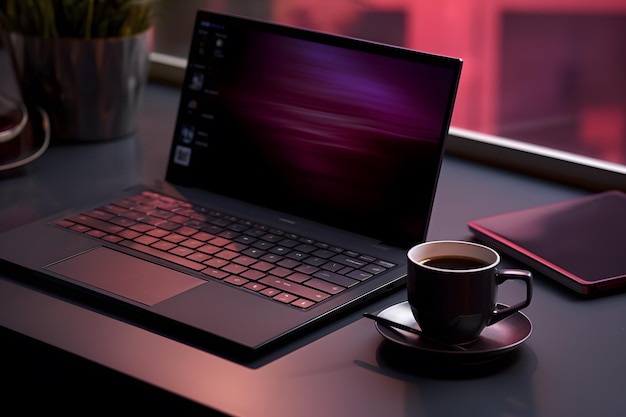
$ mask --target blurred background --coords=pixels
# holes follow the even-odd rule
[[[436,53],[460,57],[465,61],[452,123],[454,127],[513,139],[626,165],[626,0],[184,0],[163,2],[156,26],[155,51],[185,58],[196,8],[203,8],[232,13]]]
[[[451,127],[497,136],[626,166],[626,11],[626,0],[176,0],[161,0],[158,6],[154,35],[154,53],[182,66],[187,55],[195,14],[199,8],[231,13],[440,54],[463,58],[464,65]]]

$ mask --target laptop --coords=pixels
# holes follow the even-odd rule
[[[150,186],[138,185],[92,207],[72,209],[0,235],[1,270],[95,308],[168,336],[245,357],[255,357],[356,305],[404,284],[406,249],[425,239],[462,64],[462,60],[230,15],[199,10],[196,18],[165,179]]]

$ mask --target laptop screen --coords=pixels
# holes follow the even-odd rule
[[[166,179],[179,184],[203,188],[215,193],[250,202],[396,244],[407,245],[424,240],[461,68],[460,60],[310,31],[200,11],[196,21]]]

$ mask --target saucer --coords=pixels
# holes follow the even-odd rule
[[[458,350],[439,345],[422,338],[416,334],[375,323],[378,332],[389,341],[407,347],[418,353],[435,357],[439,359],[452,360],[466,363],[487,361],[495,359],[516,348],[524,342],[530,335],[532,331],[532,323],[522,312],[518,312],[503,320],[485,328],[477,340],[470,344],[463,346],[466,350]],[[414,328],[419,329],[411,311],[410,305],[406,301],[391,306],[378,313],[378,316]],[[499,303],[498,308],[507,307]]]

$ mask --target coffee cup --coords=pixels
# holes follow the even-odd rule
[[[413,314],[423,333],[428,338],[451,344],[464,345],[477,340],[484,328],[508,317],[529,305],[532,297],[532,275],[529,271],[516,269],[497,269],[501,258],[496,251],[484,245],[463,241],[430,241],[414,246],[408,251],[407,284],[408,301]],[[511,306],[497,306],[498,286],[508,280],[520,280],[525,283],[526,293],[524,300]]]

